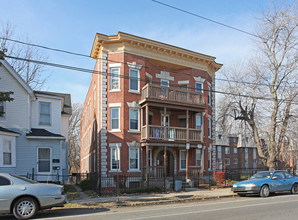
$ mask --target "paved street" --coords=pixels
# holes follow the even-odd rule
[[[48,220],[53,219],[88,219],[123,220],[130,219],[134,220],[149,219],[167,219],[171,220],[180,219],[232,219],[259,219],[266,220],[279,219],[296,220],[298,215],[298,195],[291,195],[287,193],[283,193],[267,198],[262,198],[255,196],[240,198],[240,197],[220,199],[218,200],[202,201],[191,203],[186,203],[167,205],[136,207],[90,209],[65,209],[44,211],[38,214],[36,219],[44,219]],[[6,217],[0,217],[0,220],[9,219],[14,219]]]

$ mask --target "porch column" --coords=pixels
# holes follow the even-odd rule
[[[146,116],[146,135],[145,139],[148,140],[149,138],[149,107],[147,104],[145,108],[146,114],[145,112]]]
[[[164,132],[164,140],[165,140],[167,136],[166,133],[166,107],[164,107],[164,111],[163,124],[164,128],[163,126]]]
[[[141,123],[141,130],[144,124],[143,119],[143,107],[141,107],[141,121],[140,119]]]
[[[145,158],[146,164],[146,180],[148,184],[149,174],[149,159],[148,161],[149,155],[149,147],[147,143],[146,146],[146,160]]]
[[[187,110],[186,113],[186,126],[187,130],[186,135],[186,142],[189,143],[189,110]]]
[[[166,178],[167,174],[166,166],[167,162],[167,146],[165,146],[164,149],[164,175]]]
[[[186,145],[186,180],[190,179],[189,178],[189,151],[190,145],[188,142]]]
[[[189,150],[190,146],[189,141],[189,110],[187,110],[186,113],[186,126],[187,130],[186,137],[187,141],[186,142],[186,180],[190,179],[189,178]]]

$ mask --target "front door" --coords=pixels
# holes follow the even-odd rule
[[[174,158],[172,153],[168,151],[167,152],[167,157],[166,168],[167,176],[173,176],[174,172]],[[159,153],[157,157],[157,165],[160,166],[164,166],[164,151],[163,151],[159,152]]]
[[[37,176],[36,180],[41,181],[51,181],[52,179],[51,175],[50,177],[51,171],[51,148],[47,147],[39,147],[37,150]]]

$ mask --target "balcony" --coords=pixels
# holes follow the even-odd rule
[[[141,133],[141,139],[144,140],[168,141],[193,142],[203,142],[203,138],[202,131],[199,129],[175,127],[168,127],[152,125],[144,125],[146,126],[142,126]]]
[[[175,104],[179,104],[179,103],[183,104],[194,105],[202,107],[206,106],[205,105],[205,103],[203,99],[203,94],[199,92],[195,92],[187,90],[183,90],[167,87],[163,87],[159,85],[154,85],[150,83],[147,83],[142,89],[142,98],[140,102],[141,103],[147,100],[152,100],[164,102],[171,102]]]

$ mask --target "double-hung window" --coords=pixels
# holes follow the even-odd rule
[[[110,68],[111,77],[110,86],[110,90],[120,90],[120,68],[116,67],[118,68],[114,67],[116,68],[112,67],[114,68]]]
[[[225,147],[225,154],[230,154],[230,147]]]
[[[196,113],[195,120],[196,129],[201,129],[202,123],[201,115],[199,112],[197,115]]]
[[[47,102],[40,102],[39,105],[40,109],[39,107],[40,117],[39,124],[42,125],[51,125],[51,103]]]
[[[130,69],[129,72],[129,91],[132,92],[139,92],[139,70],[134,69]]]
[[[200,149],[196,149],[196,166],[201,166],[201,162],[202,152]]]
[[[161,95],[164,97],[168,96],[167,95],[167,93],[169,85],[169,80],[165,80],[161,79],[161,87],[162,85],[161,91]]]
[[[137,148],[130,148],[129,151],[129,169],[132,170],[139,170],[139,149]]]
[[[180,150],[180,170],[185,170],[186,168],[186,150]]]
[[[4,140],[3,149],[3,163],[4,167],[6,165],[12,165],[12,141],[10,140]]]
[[[208,118],[208,137],[211,138],[211,118]]]
[[[4,118],[5,116],[5,110],[6,112],[5,106],[5,102],[1,101],[0,102],[0,118]]]
[[[129,111],[129,130],[132,130],[139,131],[139,109],[134,108],[130,108]]]
[[[230,158],[225,158],[225,165],[228,166],[230,165]]]
[[[121,153],[120,148],[119,146],[117,149],[117,145],[113,144],[110,148],[111,159],[110,162],[111,170],[117,170],[117,161],[118,163],[118,168],[120,171],[120,165],[121,163],[120,162],[121,158],[120,151]],[[118,148],[118,153],[117,151]]]
[[[111,130],[120,130],[120,108],[118,107],[112,107],[114,108],[110,108],[111,122]]]
[[[203,84],[202,83],[198,83],[198,81],[195,85],[195,90],[196,92],[200,92],[203,93]]]
[[[212,86],[208,85],[208,104],[211,105],[211,87]]]

